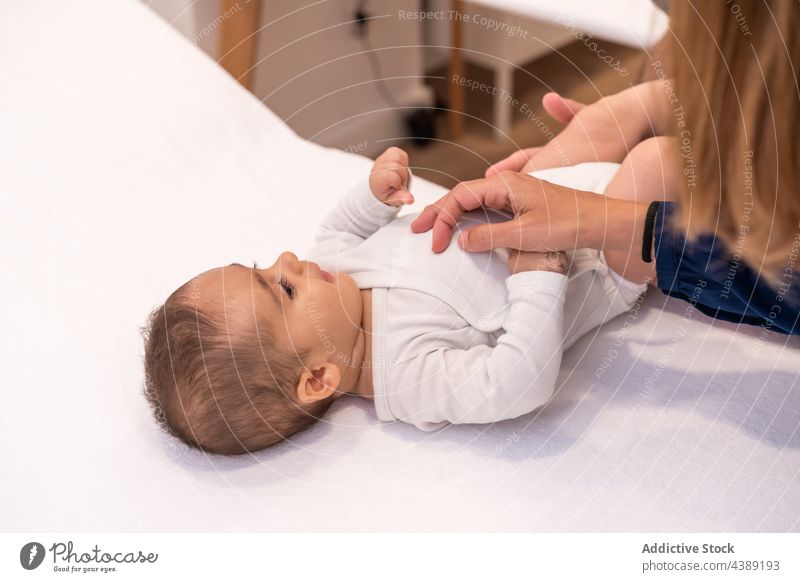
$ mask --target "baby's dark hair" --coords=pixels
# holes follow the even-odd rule
[[[327,411],[334,399],[328,398],[308,406],[297,403],[294,394],[306,354],[283,354],[277,349],[269,326],[260,321],[248,326],[232,326],[221,305],[217,310],[215,304],[201,306],[189,296],[187,283],[170,295],[163,305],[153,310],[143,331],[145,346],[145,395],[160,426],[189,445],[211,453],[241,454],[269,447],[310,426]]]

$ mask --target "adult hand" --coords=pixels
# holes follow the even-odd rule
[[[485,174],[487,178],[506,170],[520,172],[535,159],[540,167],[553,167],[566,165],[565,161],[558,159],[553,147],[541,146],[518,150],[506,158],[495,163],[486,170]],[[543,96],[542,103],[546,112],[557,121],[564,123],[570,122],[579,111],[586,107],[585,105],[573,100],[565,98],[554,92],[549,92]]]
[[[439,253],[448,247],[457,221],[467,211],[485,207],[512,212],[516,218],[505,222],[477,226],[461,233],[458,242],[463,249],[474,253],[500,247],[543,252],[591,246],[598,249],[603,237],[604,197],[593,193],[580,191],[554,184],[520,173],[505,171],[488,178],[461,183],[434,204],[427,206],[411,225],[412,231],[422,233],[432,228],[432,251]]]
[[[486,178],[506,170],[528,173],[535,170],[597,161],[622,162],[629,151],[642,140],[655,135],[662,135],[669,131],[667,124],[669,113],[664,96],[664,88],[659,80],[638,85],[611,96],[605,97],[589,105],[565,98],[553,92],[546,94],[542,100],[545,111],[556,120],[568,125],[544,146],[520,150],[490,167],[486,172]]]

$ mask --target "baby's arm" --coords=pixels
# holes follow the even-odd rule
[[[489,423],[526,414],[546,403],[553,394],[561,363],[565,297],[567,278],[555,269],[517,273],[509,276],[506,282],[511,306],[504,326],[505,332],[495,346],[479,345],[466,349],[436,348],[437,338],[431,336],[431,350],[420,354],[387,370],[388,378],[397,388],[388,391],[386,405],[394,418],[412,423],[424,430],[432,430],[446,423]]]
[[[383,226],[395,218],[402,204],[411,204],[414,200],[409,191],[411,179],[407,154],[394,146],[378,157],[368,177],[359,181],[324,219],[316,236],[312,255],[326,248],[340,251],[359,244]]]

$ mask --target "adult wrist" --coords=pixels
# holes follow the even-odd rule
[[[653,259],[652,247],[653,247],[655,223],[657,214],[662,203],[661,201],[652,201],[648,207],[643,230],[642,238],[641,257],[643,262],[647,263],[651,263]]]
[[[599,200],[589,200],[582,210],[581,222],[585,229],[586,240],[582,242],[581,246],[602,250],[627,252],[641,247],[645,223],[649,204],[598,196]]]

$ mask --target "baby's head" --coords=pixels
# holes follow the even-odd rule
[[[273,445],[312,424],[326,412],[333,400],[353,387],[342,385],[342,378],[352,361],[352,352],[359,340],[362,311],[361,294],[353,279],[345,274],[334,275],[321,270],[315,263],[301,262],[291,253],[283,253],[271,267],[263,269],[235,264],[202,273],[173,292],[165,302],[151,313],[145,332],[145,393],[161,426],[188,444],[213,453],[236,454],[255,451]]]

